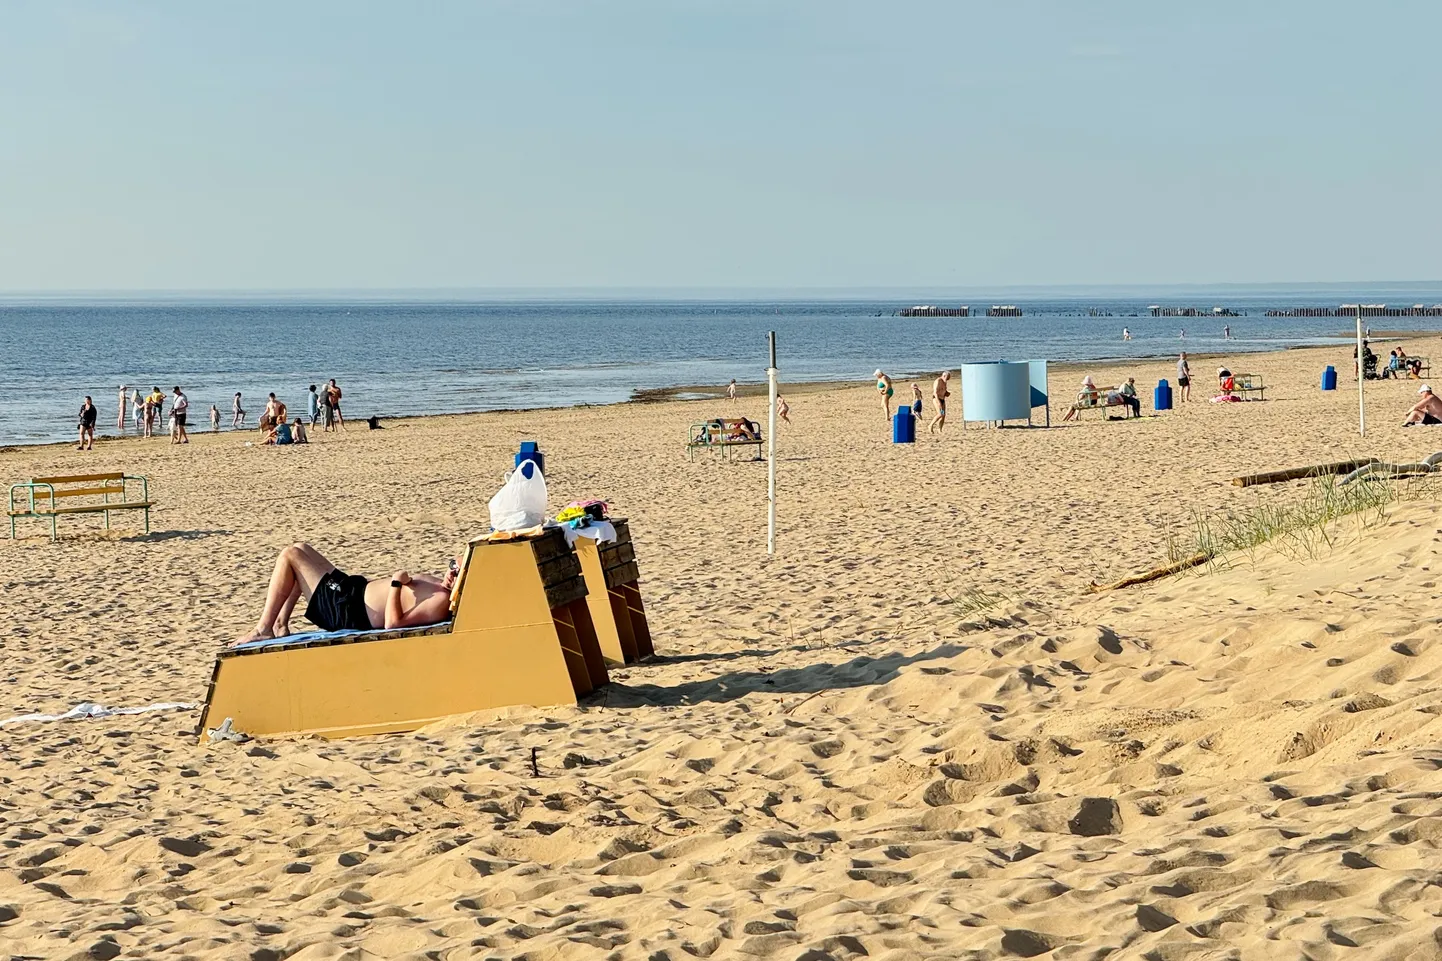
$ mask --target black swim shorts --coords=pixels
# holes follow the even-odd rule
[[[1435,425],[1442,424],[1442,419],[1440,419],[1430,413],[1424,413],[1424,416],[1421,422],[1422,425]]]
[[[306,608],[305,617],[325,631],[354,630],[368,630],[372,628],[365,602],[366,577],[347,575],[338,569],[334,569],[325,575],[320,581]]]
[[[185,427],[187,423],[187,412],[183,411],[173,413],[176,424],[181,427]]]

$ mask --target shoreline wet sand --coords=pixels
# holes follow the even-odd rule
[[[1328,953],[1343,939],[1398,958],[1431,945],[1438,777],[1435,617],[1438,509],[1428,498],[1397,506],[1372,529],[1344,521],[1330,546],[1257,548],[1212,571],[1093,597],[1088,586],[1149,569],[1189,536],[1193,519],[1296,500],[1308,481],[1239,490],[1233,475],[1369,455],[1411,461],[1442,448],[1442,433],[1399,427],[1417,382],[1369,383],[1368,437],[1359,439],[1346,347],[1245,355],[1269,385],[1265,403],[1210,404],[1200,370],[1192,402],[1157,416],[1028,430],[957,430],[896,447],[870,384],[786,389],[794,423],[779,438],[779,554],[765,556],[765,467],[685,457],[686,426],[730,408],[723,399],[405,418],[284,449],[245,445],[259,434],[197,433],[191,445],[100,442],[91,454],[61,444],[0,450],[4,478],[113,469],[148,475],[157,505],[149,537],[90,519],[62,520],[57,545],[37,521],[0,547],[6,614],[0,716],[62,712],[85,700],[116,707],[202,699],[216,649],[252,626],[277,551],[307,540],[354,574],[440,568],[455,545],[485,528],[486,506],[521,439],[546,451],[551,504],[603,496],[631,523],[658,659],[613,672],[613,684],[576,707],[509,708],[446,721],[414,734],[330,742],[304,738],[197,747],[194,711],[0,727],[0,944],[18,956],[331,959],[528,956],[564,958],[1069,956],[1084,947],[1169,955],[1214,951]],[[1098,378],[1173,376],[1172,359],[1082,366]],[[1442,357],[1442,338],[1404,339],[1409,353]],[[1317,390],[1325,363],[1338,367],[1342,390]],[[739,412],[764,420],[760,394],[741,397]],[[1052,424],[1068,401],[1058,370]]]

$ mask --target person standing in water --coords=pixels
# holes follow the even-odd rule
[[[933,387],[933,397],[939,410],[928,429],[929,433],[933,432],[940,433],[944,427],[946,416],[946,402],[949,397],[949,380],[952,372],[948,370],[943,372],[935,379]]]
[[[889,422],[892,417],[892,402],[894,395],[894,388],[890,377],[878,368],[874,374],[876,381],[876,389],[881,396],[886,418]]]
[[[132,400],[132,408],[134,424],[137,433],[140,433],[142,429],[145,406],[140,390],[136,388],[133,393]]]
[[[244,426],[246,413],[242,406],[242,394],[238,390],[234,395],[232,409],[233,413],[232,424],[233,429]]]
[[[335,416],[336,423],[340,430],[345,430],[344,420],[341,409],[342,390],[337,386],[335,378],[330,378],[326,389],[330,404]]]
[[[213,433],[218,432],[220,428],[220,412],[216,406],[212,403],[209,413],[211,428]]]
[[[1122,334],[1122,339],[1125,341],[1129,341],[1133,338],[1128,328],[1124,327]]]
[[[1224,339],[1231,340],[1230,326],[1225,324],[1223,330],[1224,335]]]
[[[127,416],[127,411],[129,407],[129,393],[127,385],[120,385],[117,406],[117,430],[124,432]]]

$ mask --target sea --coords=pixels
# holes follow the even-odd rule
[[[1172,355],[1178,351],[1243,353],[1336,342],[1345,363],[1347,318],[1267,318],[1267,309],[1363,302],[1406,306],[1442,302],[1442,284],[1421,283],[1409,286],[1159,290],[994,292],[993,297],[913,297],[895,293],[848,298],[636,296],[234,295],[0,296],[0,446],[71,440],[84,394],[99,407],[99,434],[115,434],[117,388],[183,388],[191,400],[192,424],[207,430],[212,403],[228,428],[232,395],[239,390],[253,426],[271,391],[296,411],[304,411],[308,386],[334,377],[343,390],[347,419],[613,403],[632,399],[640,391],[675,389],[680,397],[719,385],[765,381],[768,333],[775,331],[780,382],[868,381],[877,367],[903,379],[982,360],[1099,361]],[[997,303],[1018,306],[1021,317],[899,317],[895,312],[919,304],[971,307],[974,315]],[[1440,317],[1368,318],[1376,329],[1442,330]],[[1205,317],[1152,317],[1150,306],[1200,309]],[[1212,315],[1218,306],[1239,316]]]

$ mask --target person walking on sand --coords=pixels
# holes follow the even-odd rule
[[[726,390],[726,395],[730,403],[734,406],[737,401],[737,383],[733,377],[728,384]]]
[[[212,433],[218,432],[220,428],[220,412],[213,403],[210,408],[209,415]]]
[[[246,411],[242,408],[242,394],[238,390],[234,395],[233,399],[232,410],[233,414],[232,421],[232,429],[243,427],[246,415]]]
[[[94,434],[98,413],[97,409],[94,405],[91,396],[86,395],[81,406],[78,420],[79,442],[76,450],[93,450]]]
[[[188,397],[181,390],[177,384],[173,389],[172,417],[174,425],[172,433],[172,444],[189,444],[189,439],[187,433],[187,418],[189,403]]]
[[[331,407],[334,413],[336,424],[340,430],[345,430],[344,420],[341,408],[342,390],[337,386],[335,378],[331,378],[328,382],[327,391]]]
[[[117,422],[116,426],[118,431],[124,431],[126,425],[127,413],[129,406],[129,393],[127,385],[120,385],[117,406]]]
[[[1177,364],[1178,398],[1182,401],[1190,400],[1190,385],[1191,381],[1189,365],[1186,352],[1181,352]]]
[[[316,385],[313,384],[308,387],[307,407],[307,411],[310,421],[310,426],[316,426],[320,412],[320,403]]]
[[[948,370],[942,372],[934,381],[932,394],[937,406],[937,414],[927,429],[929,433],[933,432],[940,433],[944,427],[946,416],[946,402],[949,397],[949,380],[952,372]]]
[[[776,396],[777,414],[788,426],[792,425],[789,419],[789,405],[779,392]]]
[[[881,397],[887,421],[892,419],[892,403],[894,395],[894,389],[891,378],[878,368],[873,375],[876,380],[876,388]]]

